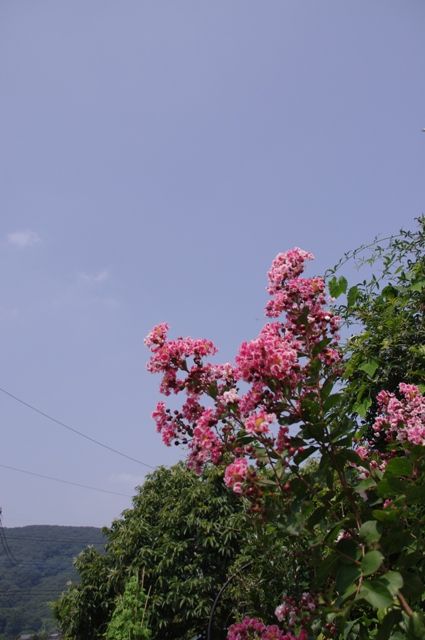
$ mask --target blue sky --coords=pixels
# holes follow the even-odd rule
[[[142,340],[153,324],[167,320],[176,335],[209,336],[219,347],[222,360],[231,360],[240,341],[255,336],[262,324],[267,267],[276,253],[297,245],[314,252],[317,258],[310,271],[321,272],[347,250],[377,235],[410,226],[424,208],[425,102],[424,66],[425,62],[425,3],[421,0],[359,0],[355,2],[304,0],[167,0],[72,0],[5,0],[0,5],[0,386],[83,431],[150,464],[170,464],[179,454],[163,447],[149,417],[157,398],[158,381],[145,372],[147,353]],[[145,469],[76,437],[0,394],[1,463],[126,494],[143,479]],[[104,525],[130,504],[128,499],[60,485],[0,468],[0,499],[5,526],[35,523]]]

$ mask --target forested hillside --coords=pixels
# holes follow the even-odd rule
[[[57,598],[69,580],[77,580],[77,575],[73,567],[73,559],[88,545],[94,545],[100,550],[103,545],[103,536],[100,529],[92,527],[50,526],[25,526],[27,527],[5,528],[1,531],[0,548],[0,638],[11,639],[24,632],[38,631],[42,629],[50,630],[55,628],[55,623],[48,603]]]

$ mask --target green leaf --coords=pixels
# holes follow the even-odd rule
[[[379,367],[380,365],[378,361],[374,359],[371,359],[367,361],[362,363],[358,368],[363,371],[370,377],[372,378]]]
[[[377,492],[379,496],[385,498],[399,494],[399,495],[403,495],[404,493],[406,483],[398,477],[391,475],[387,476],[384,476],[377,486]]]
[[[382,297],[386,300],[391,300],[397,297],[398,293],[397,289],[389,283],[382,291]]]
[[[381,533],[379,530],[379,526],[377,520],[371,520],[364,523],[361,527],[359,531],[359,536],[369,544],[372,544],[378,541],[381,537]]]
[[[383,609],[393,605],[393,598],[387,587],[378,580],[372,581],[365,580],[359,594],[359,598],[364,599],[376,609]]]
[[[354,286],[349,289],[347,296],[347,304],[349,308],[353,306],[357,300],[360,294],[359,290],[357,286]]]
[[[371,399],[367,397],[363,400],[361,402],[357,402],[353,407],[353,411],[358,414],[362,419],[366,416],[367,412],[370,407],[372,403]]]
[[[384,510],[373,510],[372,513],[373,517],[380,522],[392,522],[398,519],[399,516],[398,511],[392,508],[388,508]]]
[[[341,275],[338,279],[335,275],[329,282],[328,284],[330,295],[334,298],[338,297],[342,294],[346,292],[348,283],[345,277]]]
[[[391,594],[392,594],[394,597],[403,586],[403,579],[402,575],[398,572],[394,571],[389,571],[380,578],[386,585]]]
[[[364,575],[367,576],[372,574],[376,572],[379,568],[384,560],[384,557],[381,552],[377,550],[373,550],[365,554],[361,561],[361,568]]]
[[[295,460],[297,464],[300,464],[305,460],[317,450],[317,446],[311,446],[306,448],[300,453],[296,453]]]
[[[421,640],[425,639],[425,622],[423,614],[419,612],[414,612],[409,618],[407,629],[409,634],[409,638]]]
[[[412,463],[410,459],[405,457],[397,457],[390,460],[385,470],[385,476],[393,475],[394,476],[409,476],[412,472]]]
[[[397,626],[401,619],[401,612],[396,609],[391,609],[380,622],[379,627],[378,634],[375,640],[389,640],[390,636],[392,638],[394,636],[390,635],[396,624]]]
[[[342,293],[345,293],[347,290],[348,283],[346,278],[343,276],[342,275],[339,279],[339,286]]]
[[[323,409],[325,413],[335,406],[340,402],[342,398],[342,394],[340,393],[336,393],[329,396],[324,403],[323,408]]]
[[[310,516],[307,521],[307,526],[312,527],[322,520],[328,511],[328,507],[324,506],[319,506]]]
[[[409,290],[415,292],[421,292],[425,287],[425,280],[415,281],[411,286],[410,284]]]
[[[360,557],[361,552],[357,542],[351,539],[341,539],[337,544],[337,551],[342,554],[339,561],[345,564],[352,564],[356,562]]]
[[[341,564],[337,572],[336,577],[336,588],[339,594],[343,596],[347,590],[351,585],[355,584],[358,579],[361,575],[361,571],[359,566],[353,565],[349,565]]]
[[[371,477],[367,478],[366,478],[358,483],[354,488],[357,493],[362,493],[367,490],[374,488],[376,484],[375,480]]]
[[[407,487],[405,492],[407,504],[419,504],[424,503],[425,499],[425,494],[424,490],[423,485],[419,484],[420,485],[411,485]]]
[[[338,297],[339,293],[338,280],[335,276],[330,279],[328,286],[330,295],[334,298]]]

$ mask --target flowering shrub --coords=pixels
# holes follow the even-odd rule
[[[379,393],[377,397],[378,405],[381,414],[377,417],[372,426],[373,430],[378,434],[383,433],[386,440],[396,440],[402,443],[409,443],[413,445],[425,445],[425,399],[417,386],[403,383],[399,383],[400,400],[395,395],[384,390]]]
[[[308,624],[317,607],[314,597],[309,592],[303,592],[298,603],[291,596],[284,596],[280,605],[276,608],[275,613],[276,618],[281,622],[286,622],[287,626],[291,628],[296,626],[297,623]]]
[[[425,449],[425,401],[417,386],[401,383],[397,394],[382,390],[376,398],[379,413],[369,430],[360,429],[356,416],[346,410],[342,385],[343,364],[338,332],[340,319],[329,309],[323,277],[302,278],[305,262],[313,259],[312,254],[297,248],[276,257],[268,274],[268,291],[272,299],[266,305],[266,316],[280,319],[266,324],[255,339],[241,344],[233,364],[216,365],[204,359],[217,353],[212,341],[188,338],[168,339],[168,324],[157,325],[145,340],[152,353],[147,369],[162,374],[161,393],[184,395],[179,408],[173,410],[160,401],[152,415],[165,444],[183,444],[189,448],[188,465],[200,474],[207,464],[224,465],[224,483],[234,492],[247,498],[262,521],[278,527],[283,538],[307,534],[306,560],[311,568],[313,598],[309,593],[298,594],[296,584],[275,611],[282,628],[250,617],[230,627],[227,640],[262,639],[353,638],[388,638],[392,629],[397,629],[398,638],[425,638],[425,630],[421,610],[425,562],[417,563],[423,537],[422,530],[412,533],[412,524],[425,509]],[[421,585],[412,593],[409,583],[415,575]],[[276,507],[284,517],[275,522]]]
[[[230,640],[255,640],[259,639],[264,640],[307,640],[307,634],[302,630],[299,635],[295,636],[291,632],[286,633],[282,632],[277,625],[266,625],[260,620],[253,618],[245,618],[241,623],[233,624],[229,629],[227,638]]]

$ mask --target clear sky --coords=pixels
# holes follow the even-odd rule
[[[147,353],[142,340],[153,324],[168,320],[175,335],[206,336],[217,342],[222,360],[231,359],[240,341],[255,336],[263,321],[265,274],[275,253],[299,245],[318,256],[311,270],[320,273],[344,252],[380,233],[393,233],[424,211],[425,105],[425,3],[421,0],[212,0],[1,0],[0,15],[0,386],[86,433],[151,464],[167,464],[177,459],[177,452],[163,447],[150,419],[159,381],[145,372]],[[81,439],[40,417],[0,393],[0,463],[128,494],[143,480],[145,469]],[[0,468],[0,502],[6,527],[34,523],[104,525],[130,504],[129,499],[58,484]]]

